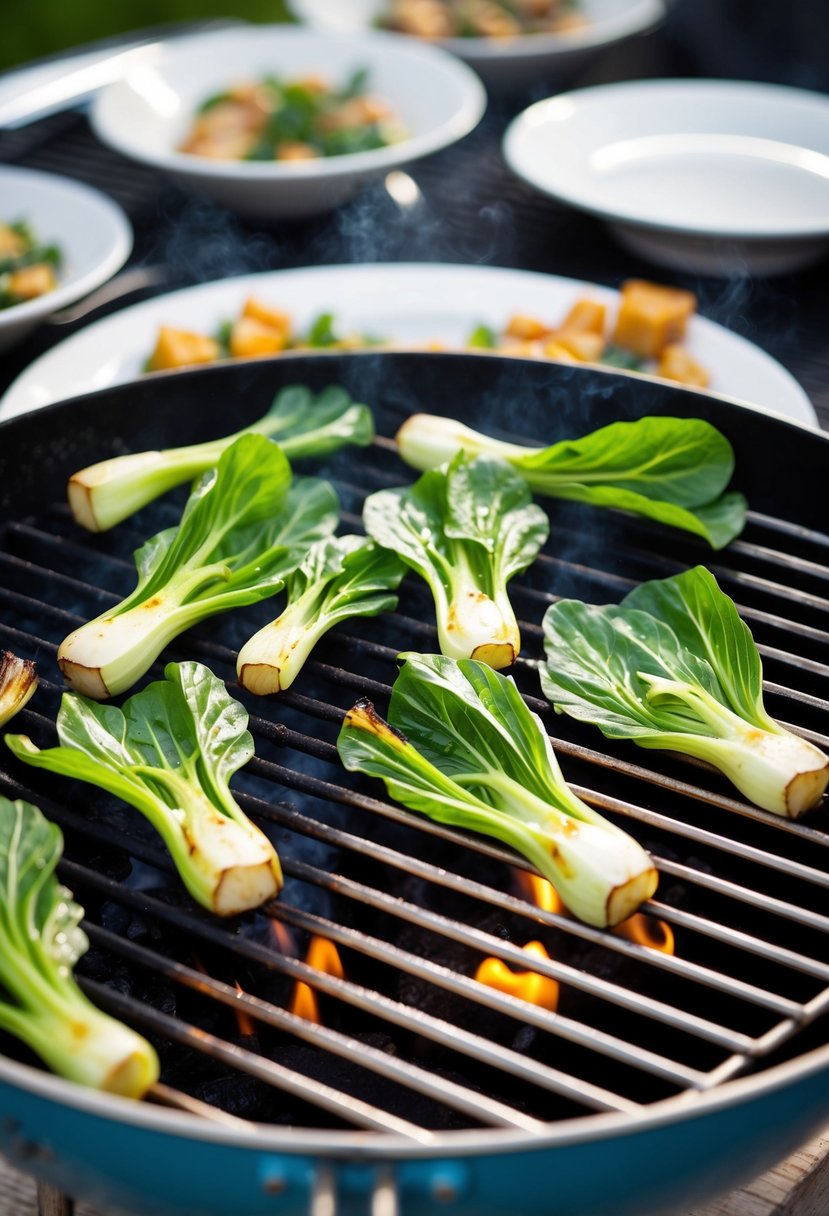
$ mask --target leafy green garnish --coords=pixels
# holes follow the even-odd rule
[[[405,567],[395,554],[379,547],[364,537],[350,535],[318,541],[311,547],[302,563],[286,580],[288,603],[280,616],[253,636],[239,652],[237,670],[240,683],[259,695],[278,692],[290,686],[320,638],[340,621],[359,616],[373,616],[396,607],[397,597],[393,592],[405,573]]]
[[[481,324],[472,331],[467,339],[466,344],[468,348],[493,349],[497,346],[497,338],[493,329],[489,326]]]
[[[603,927],[626,918],[656,889],[657,876],[649,857],[631,837],[604,819],[568,789],[541,721],[527,707],[512,680],[473,660],[457,661],[440,656],[408,654],[393,688],[388,723],[379,718],[370,702],[361,701],[347,714],[337,744],[344,767],[382,778],[392,798],[438,821],[490,835],[516,849],[552,883],[571,912],[585,922]]]
[[[69,684],[97,699],[126,691],[149,667],[165,645],[187,628],[221,611],[259,601],[277,592],[313,541],[331,533],[337,524],[338,504],[334,489],[326,482],[308,478],[291,484],[291,470],[283,451],[260,434],[244,434],[223,451],[215,469],[209,470],[194,487],[178,525],[153,536],[134,554],[139,577],[135,591],[116,606],[69,635],[59,647],[58,660]]]
[[[706,760],[724,772],[745,796],[768,811],[795,817],[817,804],[829,780],[829,759],[815,747],[776,723],[764,709],[761,660],[751,633],[708,569],[699,566],[676,577],[641,584],[617,606],[592,606],[566,599],[550,607],[544,620],[547,663],[541,672],[542,690],[558,711],[598,726],[607,737],[629,739],[646,748],[666,748]]]
[[[78,986],[71,972],[89,945],[79,923],[84,913],[67,889],[58,883],[54,873],[64,847],[61,832],[32,804],[0,797],[0,1026],[34,1050],[53,1071],[80,1084],[138,1098],[159,1078],[159,1063],[154,1049],[138,1034],[93,1006]]]
[[[447,461],[460,449],[471,455],[485,454],[508,462],[536,493],[631,512],[700,535],[718,550],[740,534],[745,524],[746,500],[739,492],[723,493],[734,471],[734,451],[726,438],[705,420],[648,416],[632,422],[615,422],[578,439],[562,441],[541,449],[496,440],[450,419],[420,413],[409,418],[396,436],[403,459],[417,469],[428,469]]]
[[[142,813],[162,837],[190,894],[203,906],[223,916],[255,908],[278,892],[283,882],[278,858],[269,840],[247,818],[228,787],[231,776],[254,755],[246,709],[227,694],[224,684],[200,663],[167,664],[164,680],[154,682],[127,700],[121,710],[71,693],[64,694],[57,721],[60,746],[40,751],[25,735],[6,735],[6,742],[16,756],[28,764],[90,783],[122,799]]]
[[[380,491],[365,499],[364,522],[367,532],[381,545],[393,551],[428,583],[434,599],[441,652],[454,658],[477,657],[495,667],[506,667],[517,657],[520,647],[519,629],[507,592],[507,581],[532,563],[548,535],[549,523],[545,512],[533,503],[525,481],[504,462],[485,458],[471,459],[459,452],[448,466],[425,473],[413,486]]]

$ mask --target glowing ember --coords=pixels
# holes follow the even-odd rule
[[[502,960],[490,957],[484,960],[476,970],[475,979],[484,985],[554,1012],[558,1002],[559,986],[556,981],[533,971],[521,972],[513,972]],[[550,957],[542,944],[534,940],[523,947],[524,952],[530,956],[547,961]]]
[[[337,949],[333,943],[321,937],[312,936],[305,961],[307,965],[318,971],[343,979],[344,971]],[[317,1024],[322,1024],[317,999],[313,989],[306,983],[300,981],[296,984],[289,1011],[297,1016]]]

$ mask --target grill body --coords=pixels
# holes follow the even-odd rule
[[[322,1212],[335,1193],[343,1213],[365,1212],[370,1191],[376,1213],[391,1170],[405,1216],[445,1209],[467,1216],[672,1216],[741,1182],[788,1153],[829,1119],[829,1059],[822,997],[814,998],[812,1036],[799,1047],[788,1030],[776,1034],[782,1062],[765,1048],[759,1073],[734,1080],[727,1069],[707,1093],[682,1093],[636,1110],[563,1119],[532,1133],[494,1128],[437,1133],[427,1145],[380,1133],[303,1130],[208,1120],[85,1092],[22,1064],[0,1060],[0,1148],[32,1172],[85,1199],[148,1216]],[[822,527],[826,511],[813,487],[825,484],[829,443],[824,437],[733,404],[654,382],[559,366],[461,355],[362,354],[351,356],[293,357],[156,377],[55,407],[0,425],[0,526],[42,510],[45,498],[59,500],[66,475],[88,463],[125,450],[182,444],[230,432],[259,416],[282,385],[340,383],[399,423],[414,409],[455,415],[471,424],[540,440],[580,434],[610,421],[657,413],[708,418],[728,436],[736,450],[739,485],[755,512],[783,518],[794,546],[799,532]],[[21,773],[0,753],[0,791],[18,797]],[[713,566],[724,560],[699,546],[694,559]],[[665,531],[664,552],[674,554],[679,542]]]

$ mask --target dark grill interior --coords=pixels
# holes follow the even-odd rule
[[[198,658],[226,680],[250,710],[257,757],[234,781],[242,805],[277,842],[287,880],[281,898],[260,914],[225,923],[192,906],[152,830],[138,814],[84,785],[28,770],[0,751],[0,791],[35,801],[64,828],[67,844],[61,875],[86,908],[91,949],[77,970],[91,996],[153,1038],[164,1067],[156,1099],[207,1114],[298,1126],[387,1130],[426,1143],[440,1130],[482,1126],[540,1131],[551,1121],[603,1111],[631,1111],[670,1095],[701,1091],[826,1039],[829,1000],[829,839],[823,810],[793,824],[739,802],[725,780],[704,765],[605,741],[598,731],[555,715],[540,698],[534,661],[542,656],[540,616],[557,596],[616,601],[633,583],[705,561],[738,603],[762,650],[769,711],[823,747],[829,655],[828,537],[784,520],[754,512],[743,538],[720,555],[659,527],[565,503],[549,503],[554,528],[542,558],[512,589],[525,645],[514,678],[548,727],[566,776],[585,799],[628,829],[653,853],[661,873],[658,895],[646,910],[674,929],[677,954],[666,955],[533,906],[516,881],[521,863],[505,849],[432,823],[386,801],[380,784],[344,772],[333,747],[343,712],[360,696],[370,696],[384,713],[399,651],[435,649],[432,603],[424,585],[407,575],[398,614],[339,627],[324,640],[293,689],[272,700],[249,697],[235,685],[235,651],[258,625],[275,616],[279,599],[206,623],[170,647],[164,658]],[[0,646],[38,661],[43,682],[35,698],[10,728],[49,746],[61,689],[54,654],[65,633],[121,597],[133,583],[132,549],[178,516],[170,497],[100,538],[81,533],[60,501],[0,531]],[[344,532],[356,529],[365,492],[413,480],[388,443],[402,417],[397,408],[374,401],[380,438],[370,450],[341,453],[324,468],[342,496]],[[561,982],[557,1014],[475,983],[475,967],[487,955],[526,970],[522,945],[542,940],[552,960],[533,967]],[[311,933],[336,943],[346,978],[322,975],[303,962]],[[286,1011],[297,979],[317,989],[324,1026],[317,1026]]]

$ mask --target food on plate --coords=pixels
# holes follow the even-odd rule
[[[168,490],[204,472],[217,463],[223,451],[243,434],[261,434],[278,443],[288,460],[327,456],[347,444],[365,446],[371,443],[374,433],[373,416],[368,406],[353,401],[346,390],[333,385],[316,394],[304,386],[290,386],[280,391],[266,415],[242,431],[216,440],[180,448],[127,454],[97,463],[74,474],[68,482],[68,499],[75,521],[93,532],[107,530]]]
[[[64,849],[61,831],[31,803],[0,798],[0,1028],[18,1038],[42,1058],[52,1071],[79,1084],[138,1099],[158,1080],[159,1062],[152,1046],[130,1028],[96,1008],[79,987],[73,975],[74,966],[90,945],[80,925],[84,910],[73,900],[71,892],[57,881],[54,871]]]
[[[633,914],[655,891],[659,877],[651,859],[636,841],[579,799],[565,782],[543,724],[528,708],[513,681],[478,661],[449,659],[443,656],[408,654],[394,685],[386,723],[368,700],[361,700],[347,713],[337,744],[344,767],[382,778],[393,799],[438,821],[492,836],[518,851],[554,886],[570,913],[589,924],[600,927],[616,924]]]
[[[293,480],[290,465],[282,450],[263,435],[245,433],[221,454],[216,467],[206,471],[194,486],[178,525],[156,534],[135,552],[138,582],[131,595],[67,636],[58,648],[58,662],[69,685],[98,700],[126,691],[145,673],[164,647],[188,627],[227,609],[253,603],[275,594],[315,540],[332,533],[338,521],[338,499],[330,483],[312,478]]]
[[[706,568],[696,567],[683,574],[638,585],[619,605],[595,606],[563,599],[548,609],[544,622],[547,663],[541,670],[542,689],[557,711],[594,724],[609,738],[631,739],[642,747],[668,749],[702,759],[720,769],[748,799],[769,812],[795,819],[818,804],[829,782],[829,758],[811,743],[783,727],[768,715],[763,704],[762,665],[754,640],[733,603]]]
[[[484,457],[471,458],[459,451],[449,463],[425,472],[413,486],[378,491],[365,499],[363,518],[366,531],[380,545],[392,551],[427,582],[434,600],[441,653],[453,658],[476,658],[497,669],[514,663],[520,649],[520,631],[506,588],[510,579],[533,563],[550,530],[546,513],[533,502],[525,480],[505,462]]]
[[[454,420],[436,415],[416,414],[405,422],[396,436],[401,458],[420,471],[442,465],[459,451],[505,461],[520,474],[535,493],[630,511],[700,535],[714,548],[724,547],[744,528],[747,505],[741,493],[724,492],[734,470],[734,451],[726,438],[705,420],[647,416],[632,422],[615,422],[580,438],[564,440],[544,448],[524,446],[493,439]]]
[[[237,671],[240,684],[259,696],[286,690],[293,682],[319,639],[338,622],[360,616],[373,616],[396,607],[398,599],[394,593],[407,569],[395,554],[360,536],[348,535],[320,540],[312,545],[303,561],[286,580],[287,604],[278,618],[261,629],[243,646],[238,656]]]
[[[270,841],[243,813],[229,787],[230,777],[253,757],[254,748],[245,708],[228,694],[224,683],[197,662],[168,663],[163,679],[149,685],[126,701],[122,709],[102,705],[74,693],[64,694],[56,723],[60,746],[39,750],[26,735],[6,735],[6,742],[17,757],[30,765],[96,785],[138,809],[160,834],[188,891],[202,906],[224,917],[255,908],[278,893],[283,883],[279,859]]]
[[[523,35],[546,33],[564,34],[581,29],[587,24],[587,18],[579,9],[578,0],[391,0],[378,22],[382,27],[429,39],[463,37],[507,39]]]
[[[62,260],[62,253],[58,246],[41,244],[31,227],[24,220],[11,223],[0,222],[0,310],[43,296],[58,286],[57,272]]]
[[[621,286],[620,324],[611,325],[606,304],[586,296],[576,300],[562,320],[552,322],[524,313],[513,314],[500,332],[485,323],[474,326],[464,342],[467,349],[576,363],[597,363],[626,370],[643,371],[694,387],[709,387],[710,374],[681,343],[696,302],[690,293],[633,279]],[[304,350],[347,350],[395,344],[396,339],[355,332],[339,332],[333,313],[319,314],[304,332],[296,332],[291,313],[252,296],[245,301],[237,319],[224,322],[212,336],[164,325],[160,328],[156,345],[145,364],[145,371],[169,370],[229,358],[253,358]],[[442,342],[435,340],[425,344],[427,349],[444,349]],[[640,353],[645,345],[651,354]]]
[[[387,102],[367,92],[368,69],[358,69],[339,87],[316,75],[290,79],[269,75],[255,81],[241,81],[203,102],[179,151],[194,155],[219,159],[259,161],[302,161],[382,148],[405,138],[405,130]]]
[[[24,707],[33,694],[37,685],[37,673],[35,664],[31,661],[21,659],[6,649],[0,653],[0,726],[4,725]]]

